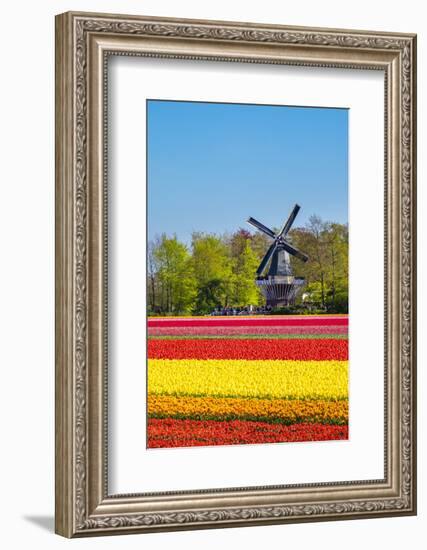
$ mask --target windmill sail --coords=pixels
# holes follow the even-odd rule
[[[252,217],[249,217],[247,221],[249,223],[270,237],[274,239],[276,238],[276,236],[274,232],[258,221]]]
[[[257,275],[261,275],[265,269],[270,259],[273,255],[276,250],[277,244],[276,246],[276,242],[274,242],[270,247],[265,255],[262,260],[257,270]]]
[[[286,236],[290,229],[301,207],[297,204],[296,203],[288,219],[280,231],[278,235],[281,236]]]

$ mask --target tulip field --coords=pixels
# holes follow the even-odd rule
[[[328,316],[241,316],[219,317],[148,318],[148,412],[147,448],[161,448],[308,441],[341,440],[348,439],[348,317],[344,315]]]

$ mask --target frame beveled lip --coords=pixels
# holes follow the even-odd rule
[[[416,36],[411,34],[280,26],[261,24],[67,12],[56,19],[56,319],[56,532],[68,537],[130,532],[183,529],[414,514],[416,506],[415,431],[415,266],[415,84]],[[297,64],[304,66],[382,69],[385,74],[386,250],[386,369],[387,394],[386,479],[361,482],[310,484],[272,488],[243,488],[136,495],[108,495],[106,480],[106,427],[105,250],[106,58],[111,54],[219,60],[235,62]]]

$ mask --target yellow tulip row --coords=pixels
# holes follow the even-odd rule
[[[228,419],[232,418],[241,419],[248,418],[252,419],[259,418],[274,420],[276,419],[288,423],[292,423],[304,421],[327,423],[337,423],[344,424],[348,422],[348,400],[333,401],[315,400],[293,400],[271,399],[237,398],[185,397],[155,395],[148,394],[148,415],[155,417],[202,418]]]
[[[148,364],[148,394],[157,395],[231,397],[244,397],[316,400],[339,400],[348,398],[348,361],[291,361],[259,360],[192,360],[149,359]]]

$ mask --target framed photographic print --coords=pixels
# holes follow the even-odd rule
[[[69,12],[56,17],[56,532],[67,537],[416,514],[415,298],[416,284],[415,183],[416,37],[410,34],[321,29]]]

